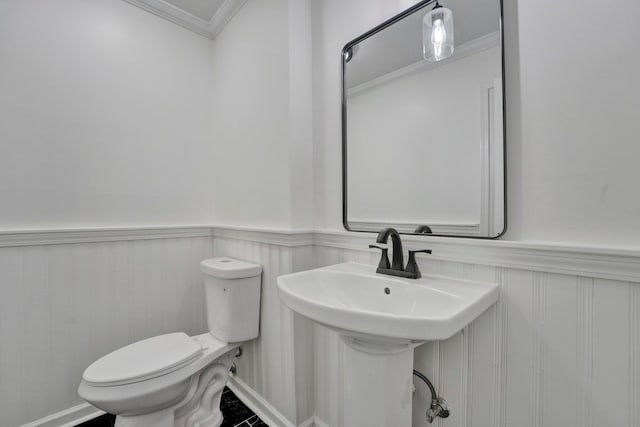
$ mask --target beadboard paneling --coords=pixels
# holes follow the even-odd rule
[[[159,334],[177,331],[196,334],[206,331],[202,279],[199,269],[199,261],[212,256],[211,236],[141,240],[0,247],[0,425],[13,427],[38,419],[82,403],[76,392],[83,370],[96,359],[109,352],[137,340]]]
[[[295,426],[315,416],[316,424],[342,427],[342,343],[335,333],[294,314],[279,302],[275,279],[281,274],[347,261],[377,264],[378,254],[365,248],[370,236],[358,234],[236,229],[216,227],[198,236],[174,236],[154,233],[153,240],[144,239],[144,231],[127,241],[127,236],[93,236],[116,241],[89,242],[91,235],[70,235],[63,238],[81,240],[73,244],[56,243],[44,234],[24,246],[0,247],[0,425],[15,426],[80,404],[75,391],[83,368],[110,350],[151,335],[178,330],[193,334],[206,330],[199,261],[210,256],[230,256],[264,265],[260,338],[244,346],[245,354],[238,362],[238,377]],[[434,255],[418,257],[422,272],[496,282],[502,287],[500,300],[463,331],[446,341],[428,343],[415,350],[415,367],[429,376],[449,403],[452,417],[432,424],[441,427],[640,426],[640,293],[638,255],[635,251],[575,248],[504,242],[473,242],[436,239],[433,244]],[[414,402],[413,427],[427,427],[425,417],[427,390],[418,381]],[[407,247],[425,246],[424,240],[407,239]]]

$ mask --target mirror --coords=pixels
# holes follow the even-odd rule
[[[497,238],[506,230],[504,113],[504,77],[502,31],[502,5],[500,0],[441,0],[439,5],[452,11],[454,50],[450,57],[436,61],[423,59],[423,18],[433,10],[437,2],[429,0],[419,3],[347,44],[342,52],[343,223],[346,229],[352,231],[376,231],[390,226],[405,234],[423,234],[458,237]],[[425,38],[427,46],[435,42],[430,32]]]

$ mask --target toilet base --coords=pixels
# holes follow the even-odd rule
[[[232,350],[219,358],[196,374],[191,377],[191,382],[184,398],[178,403],[164,409],[150,413],[131,416],[120,415],[116,417],[115,427],[218,427],[222,424],[223,416],[220,410],[220,401],[223,389],[227,382],[231,366],[235,357]]]

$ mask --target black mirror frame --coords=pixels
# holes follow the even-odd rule
[[[341,87],[342,155],[342,222],[346,231],[355,232],[375,232],[371,230],[353,229],[349,224],[347,218],[347,132],[346,75],[347,52],[351,50],[354,46],[419,10],[437,1],[435,0],[423,0],[372,29],[346,44],[343,48],[341,54]],[[502,85],[503,142],[503,187],[504,221],[502,231],[495,236],[481,236],[434,234],[404,233],[409,235],[443,237],[481,239],[498,239],[506,233],[508,220],[507,213],[507,138],[506,85],[504,29],[503,18],[504,20],[503,0],[498,0],[500,7],[499,26],[501,51]]]

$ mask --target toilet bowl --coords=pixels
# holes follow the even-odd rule
[[[136,342],[106,355],[89,366],[84,372],[78,391],[79,395],[94,406],[116,416],[116,427],[186,427],[190,426],[207,427],[218,427],[223,419],[219,406],[222,392],[238,349],[241,343],[258,337],[261,266],[227,258],[216,258],[203,261],[200,266],[205,275],[205,295],[209,332],[191,337],[181,332],[157,336]]]

